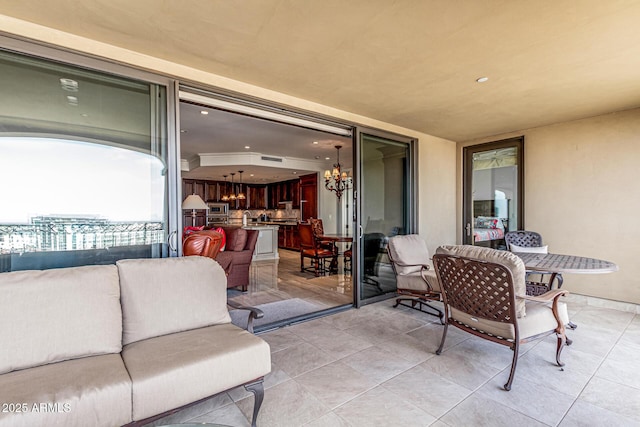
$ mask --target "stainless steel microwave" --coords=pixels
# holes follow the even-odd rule
[[[209,208],[208,215],[211,216],[215,216],[224,217],[228,216],[229,212],[229,204],[227,203],[208,203]]]

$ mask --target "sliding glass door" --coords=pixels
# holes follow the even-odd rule
[[[3,98],[0,107],[0,201],[0,271],[40,269],[95,264],[108,264],[123,258],[158,257],[168,255],[168,193],[167,92],[164,86],[0,50],[0,92]]]
[[[358,273],[358,303],[373,302],[387,297],[397,291],[395,275],[389,261],[386,250],[388,239],[395,235],[415,232],[413,222],[413,186],[416,180],[412,179],[411,154],[410,143],[362,133],[359,138],[359,193],[357,197],[359,217],[359,237],[357,242],[359,266]]]

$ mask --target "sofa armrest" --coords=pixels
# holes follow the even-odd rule
[[[241,310],[245,310],[249,311],[248,315],[247,330],[248,332],[253,333],[253,320],[262,318],[264,315],[263,311],[255,307],[247,306],[242,305],[231,301],[227,301],[227,305],[235,309]]]

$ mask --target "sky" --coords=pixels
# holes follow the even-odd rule
[[[31,217],[45,215],[95,216],[113,221],[163,221],[166,186],[163,174],[165,168],[161,160],[154,156],[127,149],[94,143],[47,138],[25,138],[1,137],[0,143],[0,223],[28,223]]]

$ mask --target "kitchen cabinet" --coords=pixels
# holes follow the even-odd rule
[[[267,209],[267,185],[247,185],[248,209]]]
[[[298,230],[298,225],[290,225],[286,224],[284,225],[280,225],[278,232],[278,246],[285,249],[300,250],[300,242]]]
[[[279,209],[284,208],[283,202],[291,202],[294,210],[300,208],[300,179],[293,179],[295,180],[290,180],[272,183],[268,185],[268,209]]]

